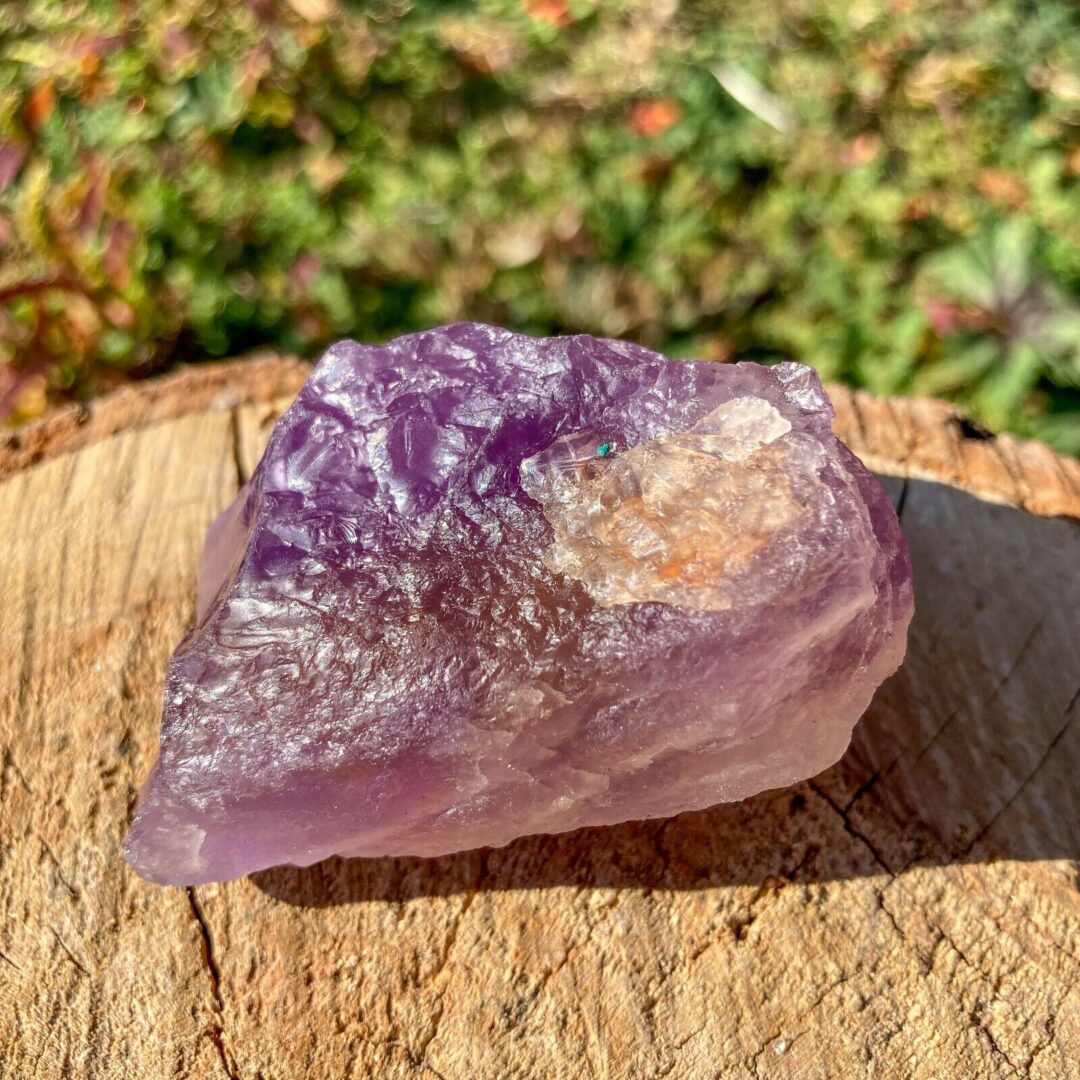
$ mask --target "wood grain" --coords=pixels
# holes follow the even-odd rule
[[[205,528],[256,463],[273,420],[305,376],[302,364],[266,355],[250,363],[195,369],[53,417],[0,442],[0,588],[4,615],[0,649],[0,1078],[121,1078],[554,1077],[1074,1077],[1080,1058],[1080,634],[1080,466],[1029,442],[986,438],[949,407],[933,402],[880,402],[834,387],[839,432],[886,479],[913,549],[918,609],[905,668],[882,689],[839,765],[797,788],[678,818],[520,841],[507,848],[433,860],[335,860],[307,870],[280,868],[228,885],[166,890],[139,881],[119,853],[138,784],[154,757],[164,662],[192,616],[195,564]]]

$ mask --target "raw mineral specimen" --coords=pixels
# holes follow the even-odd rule
[[[158,882],[189,884],[230,878],[280,863],[309,864],[330,855],[440,854],[544,832],[678,813],[799,781],[836,761],[878,684],[900,664],[912,608],[911,568],[895,514],[878,483],[829,430],[832,411],[816,375],[804,366],[674,362],[637,346],[584,336],[538,339],[483,325],[459,324],[397,339],[382,348],[342,342],[329,350],[274,431],[262,462],[235,502],[211,527],[199,572],[196,623],[168,665],[159,761],[145,785],[126,849],[139,873]]]

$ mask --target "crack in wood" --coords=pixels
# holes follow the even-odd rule
[[[907,750],[901,750],[887,765],[878,769],[861,783],[843,807],[842,812],[846,815],[883,780],[887,779],[908,755]],[[994,703],[1015,675],[1044,624],[1044,620],[1039,619],[1029,633],[1006,673],[994,687],[989,695],[979,706],[984,708]],[[972,703],[964,698],[947,716],[912,760],[912,766],[918,765],[951,725]]]
[[[250,477],[244,464],[243,443],[240,425],[239,410],[234,408],[230,412],[230,434],[232,461],[235,470],[238,488],[243,488]]]
[[[901,489],[896,506],[897,519],[902,521],[910,487],[910,478],[904,476]]]
[[[1066,721],[1054,736],[1037,762],[1013,793],[982,827],[968,844],[958,855],[957,859],[963,859],[969,856],[976,846],[985,836],[994,824],[1011,808],[1050,759],[1056,749],[1067,733],[1073,722],[1072,709],[1078,699],[1075,695],[1066,712]]]
[[[40,834],[36,834],[37,838],[53,867],[57,878],[73,900],[78,901],[80,897],[80,891],[66,877],[61,866],[60,861],[46,840]]]
[[[997,683],[988,697],[978,705],[984,709],[994,703],[1011,681],[1025,659],[1028,652],[1044,624],[1044,620],[1040,618],[1030,631],[1006,672]],[[970,702],[964,699],[958,707],[951,712],[929,741],[914,758],[913,764],[918,765]]]
[[[455,916],[447,933],[443,951],[430,978],[434,981],[444,974],[457,942],[461,926],[473,904],[488,874],[489,853],[485,853],[481,860],[475,883],[465,896],[460,909]],[[433,1020],[429,1030],[422,1039],[413,1058],[417,1067],[424,1067],[435,1073],[434,1068],[426,1060],[430,1046],[437,1037],[445,1009],[444,992],[441,988],[436,991],[437,997]]]
[[[9,747],[4,749],[3,766],[5,770],[9,768],[13,771],[24,789],[29,794],[34,794],[34,789],[21,769],[18,765]]]
[[[808,785],[840,818],[846,832],[854,838],[861,842],[871,854],[875,863],[891,878],[897,876],[872,840],[855,826],[846,810],[832,797],[817,780],[809,780]]]
[[[53,935],[62,950],[70,961],[76,968],[82,976],[89,978],[90,974],[86,968],[75,956],[55,929],[50,928]]]
[[[232,1055],[228,1049],[224,1036],[224,1004],[221,988],[221,974],[214,950],[213,937],[210,927],[196,893],[195,887],[190,886],[185,889],[192,915],[199,929],[202,959],[210,980],[212,1003],[212,1011],[215,1017],[209,1031],[210,1037],[217,1051],[224,1071],[229,1080],[240,1080]]]

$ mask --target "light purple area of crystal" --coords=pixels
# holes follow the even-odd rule
[[[184,884],[227,879],[280,863],[310,864],[330,855],[432,855],[510,841],[519,836],[672,814],[795,782],[836,761],[876,687],[902,659],[912,602],[909,560],[894,512],[879,484],[830,432],[831,410],[816,375],[807,367],[670,361],[638,346],[583,336],[537,339],[477,324],[456,324],[373,347],[344,341],[329,350],[274,431],[262,461],[234,504],[211,526],[199,573],[196,624],[169,661],[159,759],[143,790],[127,844],[128,859],[147,879]],[[830,537],[795,538],[801,579],[812,569],[814,589],[792,586],[778,602],[701,611],[655,602],[600,606],[578,580],[550,571],[542,561],[554,534],[540,506],[521,487],[520,466],[564,437],[628,447],[688,430],[725,401],[748,396],[768,400],[791,425],[790,448],[823,485]],[[761,574],[791,574],[782,549],[762,556]]]

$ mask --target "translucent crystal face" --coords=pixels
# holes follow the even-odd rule
[[[828,528],[827,515],[821,514],[820,482],[793,455],[793,445],[782,441],[792,425],[765,399],[748,395],[721,404],[685,432],[660,436],[618,452],[613,441],[597,444],[591,432],[562,436],[549,449],[521,463],[522,488],[540,503],[555,537],[543,560],[552,571],[578,579],[601,606],[657,601],[689,609],[720,611],[748,598],[749,589],[764,603],[775,589],[799,587],[799,567],[786,577],[754,578],[755,566],[783,555],[795,536]]]
[[[834,762],[878,683],[900,663],[911,607],[910,567],[893,510],[876,482],[830,432],[831,409],[815,375],[807,368],[674,362],[635,346],[585,337],[537,339],[462,323],[372,347],[345,342],[331,348],[279,424],[249,485],[211,528],[200,568],[196,625],[169,662],[159,761],[143,792],[126,850],[139,873],[158,881],[188,883],[232,877],[280,862],[310,863],[329,855],[434,854],[509,841],[519,835],[670,814],[793,782]]]

